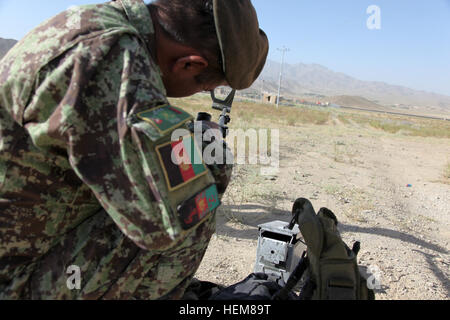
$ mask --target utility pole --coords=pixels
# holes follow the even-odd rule
[[[261,91],[262,101],[264,101],[264,90],[265,80],[262,80],[262,86]]]
[[[285,53],[291,50],[289,49],[284,46],[283,47],[282,49],[278,48],[277,50],[282,52],[282,57],[280,73],[279,79],[279,83],[277,101],[277,108],[279,108],[279,106],[281,95],[281,87],[283,72],[284,65],[284,61]]]

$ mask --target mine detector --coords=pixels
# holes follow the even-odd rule
[[[292,226],[288,223],[281,221],[275,221],[259,225],[259,233],[256,259],[254,269],[254,273],[264,273],[269,275],[269,279],[276,280],[281,278],[286,283],[299,265],[307,248],[301,236],[299,228],[296,224]],[[300,289],[303,281],[299,281],[294,288]]]
[[[301,235],[299,227],[296,223],[295,211],[293,217],[291,222],[275,221],[262,224],[258,226],[259,232],[258,242],[254,272],[267,274],[270,280],[276,281],[281,278],[286,283],[296,270],[302,269],[302,259],[304,260],[307,247]],[[228,128],[227,126],[231,121],[230,115],[236,92],[236,90],[232,90],[224,100],[217,98],[214,91],[210,92],[213,104],[212,108],[221,112],[218,123],[222,131],[224,139],[228,136]],[[212,117],[209,113],[202,112],[197,115],[197,121],[211,121]],[[303,283],[302,279],[297,279],[294,289],[299,289]]]

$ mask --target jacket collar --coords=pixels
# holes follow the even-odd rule
[[[154,35],[154,27],[152,19],[149,11],[145,3],[141,0],[118,0],[119,3],[121,3],[128,18],[130,22],[139,33],[146,42],[148,48],[151,48],[150,41]]]

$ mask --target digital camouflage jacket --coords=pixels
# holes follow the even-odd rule
[[[180,298],[201,261],[215,227],[215,211],[220,201],[213,174],[204,164],[177,165],[170,161],[171,151],[179,144],[184,147],[181,157],[192,157],[198,150],[189,134],[176,143],[171,143],[171,134],[176,129],[185,128],[192,117],[181,109],[169,106],[159,70],[150,53],[153,25],[148,9],[141,0],[121,0],[104,4],[73,7],[40,25],[19,42],[0,62],[0,299],[137,299]],[[75,289],[68,285],[69,275],[67,271],[73,265],[81,270],[81,286]]]

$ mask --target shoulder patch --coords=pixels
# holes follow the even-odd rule
[[[184,230],[188,230],[195,226],[204,220],[212,211],[216,209],[221,205],[216,185],[212,185],[205,190],[201,192],[197,195],[181,204],[178,208],[178,212],[180,216],[181,222]]]
[[[137,114],[138,118],[149,123],[157,129],[161,134],[165,135],[169,133],[174,129],[189,121],[193,119],[192,115],[179,108],[168,105],[163,106],[159,107],[146,111]]]
[[[170,142],[164,144],[156,147],[156,151],[160,162],[163,169],[165,178],[168,186],[169,191],[174,191],[199,178],[208,173],[208,170],[204,162],[200,151],[196,144],[193,136],[185,136],[180,141]]]

